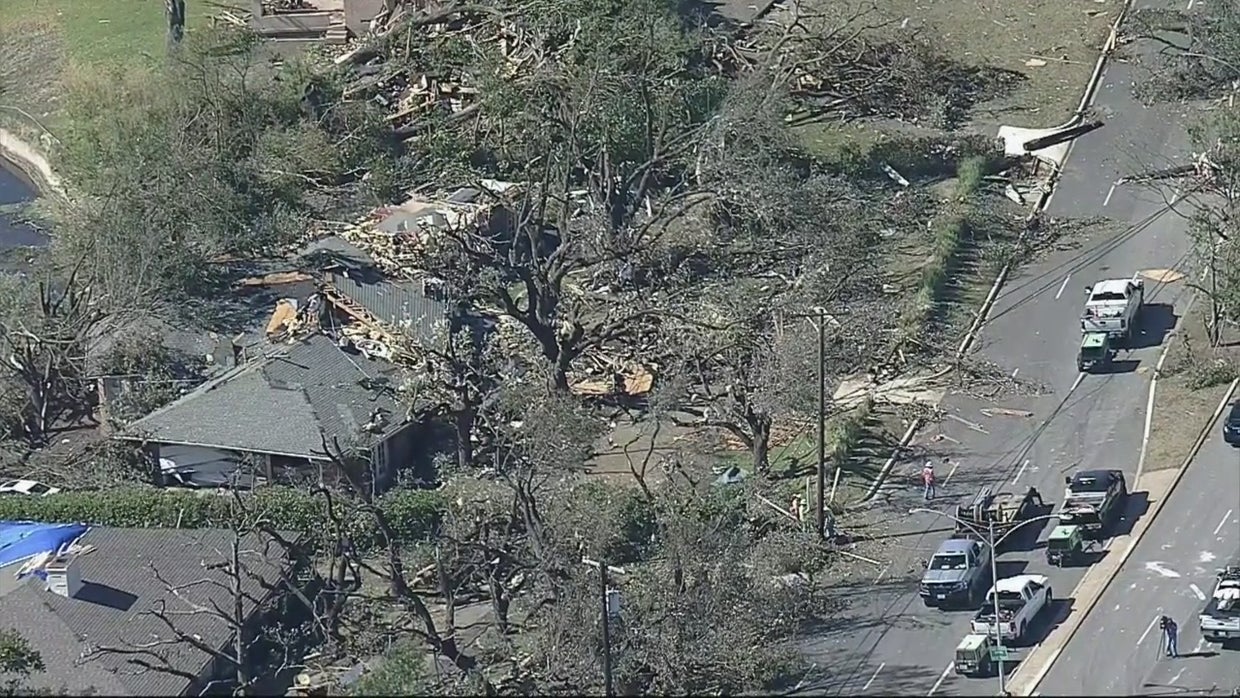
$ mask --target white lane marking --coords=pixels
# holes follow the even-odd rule
[[[1155,626],[1161,616],[1161,607],[1158,609],[1159,613],[1154,616],[1150,623],[1137,641],[1137,645],[1140,645],[1146,638]]]
[[[1186,7],[1186,11],[1191,11],[1195,2],[1195,0],[1188,0],[1187,6]]]
[[[1180,573],[1165,567],[1163,565],[1160,561],[1145,562],[1145,570],[1156,573],[1167,578],[1179,578],[1181,577]]]
[[[1114,182],[1111,186],[1106,196],[1102,205],[1103,207],[1107,206],[1112,197],[1118,183],[1119,182]]]
[[[1169,684],[1174,684],[1181,676],[1186,669],[1182,668],[1169,680]],[[1191,0],[1190,3],[1191,5]]]
[[[1199,654],[1204,647],[1206,642],[1204,638],[1200,638],[1194,650],[1193,654]]]
[[[1212,552],[1208,551],[1203,551],[1199,556],[1199,562],[1204,564],[1212,562],[1217,558]]]
[[[1152,421],[1158,375],[1170,345],[1164,349],[1153,374],[1148,391],[1146,410],[1144,421],[1142,441],[1139,454],[1135,481],[1139,481],[1142,474],[1152,427]]]
[[[864,691],[868,690],[875,680],[881,670],[885,667],[885,663],[880,663],[879,667],[876,670],[867,683],[864,685],[862,690]]]
[[[1055,296],[1056,301],[1060,298],[1065,290],[1068,283],[1071,275],[1069,273],[1064,279],[1060,287]]]
[[[1197,597],[1200,600],[1204,601],[1206,598],[1206,596],[1202,590],[1195,584],[1189,584],[1190,588]]]
[[[1011,379],[1015,379],[1017,374],[1019,371],[1019,367],[1016,368],[1015,367],[1011,375]]]
[[[1015,476],[1012,481],[1013,484],[1017,482],[1021,477],[1024,473],[1027,467],[1030,463],[1030,459],[1026,459],[1023,463]]]
[[[953,668],[953,663],[949,663],[932,687],[927,695],[932,696],[939,688]]]
[[[957,470],[959,466],[959,462],[957,460],[953,465],[950,471],[944,481],[944,486],[948,483]]]
[[[1214,530],[1213,534],[1217,535],[1232,515],[1233,511],[1229,509],[1217,526]]]

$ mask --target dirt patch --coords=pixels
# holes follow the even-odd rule
[[[1150,472],[1179,467],[1222,399],[1240,361],[1240,338],[1232,338],[1229,344],[1219,348],[1210,348],[1205,324],[1204,301],[1198,299],[1169,340],[1171,344],[1157,386],[1144,470]]]

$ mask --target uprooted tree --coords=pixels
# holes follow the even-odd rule
[[[1128,14],[1121,42],[1133,44],[1136,63],[1143,71],[1133,83],[1136,96],[1149,103],[1221,98],[1235,92],[1235,83],[1240,77],[1240,7],[1233,3],[1200,4],[1193,9],[1137,8]],[[1146,42],[1154,47],[1148,51],[1139,42]]]
[[[56,250],[72,259],[89,258],[81,276],[116,307],[150,306],[155,298],[172,308],[185,297],[208,292],[221,256],[244,256],[269,252],[303,236],[310,222],[360,199],[369,202],[376,187],[382,196],[390,164],[390,134],[374,105],[340,99],[340,87],[295,59],[276,70],[264,64],[255,34],[222,28],[196,32],[161,72],[119,73],[113,79],[74,83],[65,101],[66,122],[59,135],[55,156],[58,171],[74,198],[56,208]]]

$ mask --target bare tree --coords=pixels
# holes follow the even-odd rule
[[[95,300],[92,287],[81,283],[76,266],[64,281],[60,281],[49,274],[37,286],[37,297],[10,310],[8,315],[0,319],[0,338],[5,350],[4,367],[24,388],[25,404],[22,410],[22,427],[25,437],[32,443],[42,443],[61,418],[75,411],[80,415],[89,412],[91,386],[85,382],[87,351],[104,318]]]
[[[196,681],[200,667],[185,664],[186,654],[178,648],[189,647],[232,673],[226,682],[236,695],[256,695],[267,691],[258,685],[261,680],[299,662],[297,643],[279,633],[281,620],[255,623],[254,619],[271,611],[279,596],[294,587],[282,566],[289,564],[287,541],[281,541],[266,533],[276,528],[265,512],[252,510],[237,491],[233,492],[227,544],[202,561],[202,577],[184,583],[169,578],[183,576],[183,571],[161,570],[157,563],[149,563],[150,572],[167,594],[154,602],[153,608],[142,611],[142,615],[155,620],[159,628],[152,640],[134,638],[121,645],[99,645],[89,656],[120,655],[139,668]],[[203,629],[223,630],[228,641],[222,645],[215,645]]]
[[[1143,70],[1134,81],[1134,90],[1137,96],[1147,102],[1160,102],[1233,97],[1240,74],[1240,11],[1233,3],[1217,3],[1184,10],[1161,8],[1137,8],[1128,15],[1121,42],[1133,44],[1140,41],[1151,42],[1156,50],[1134,51],[1137,64]]]

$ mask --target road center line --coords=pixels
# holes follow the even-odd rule
[[[956,472],[959,466],[959,461],[953,463],[952,467],[950,471],[944,481],[944,486],[948,483],[952,477]]]
[[[1197,597],[1200,600],[1204,601],[1206,599],[1206,595],[1203,592],[1195,583],[1191,583],[1190,588]]]
[[[1114,182],[1111,186],[1106,196],[1102,205],[1103,207],[1107,206],[1112,197],[1118,183],[1119,182]],[[1190,0],[1190,5],[1192,1]]]
[[[951,671],[953,667],[953,663],[949,663],[932,687],[927,695],[932,696],[939,688]]]
[[[862,690],[864,691],[868,690],[875,680],[881,670],[885,667],[885,663],[880,663],[879,667],[875,671],[867,683],[863,686]]]
[[[1056,300],[1060,299],[1070,279],[1070,273],[1064,279],[1059,289],[1055,296]]]
[[[1022,464],[1015,477],[1013,478],[1012,483],[1015,484],[1021,477],[1024,473],[1027,467],[1031,461],[1027,458]]]
[[[1161,612],[1161,608],[1159,608],[1160,614],[1155,615],[1146,629],[1142,634],[1138,640],[1136,645],[1140,645],[1146,638],[1155,626],[1159,620]]]
[[[1218,535],[1221,530],[1227,522],[1234,511],[1229,509],[1217,526],[1214,530],[1213,535]]]

